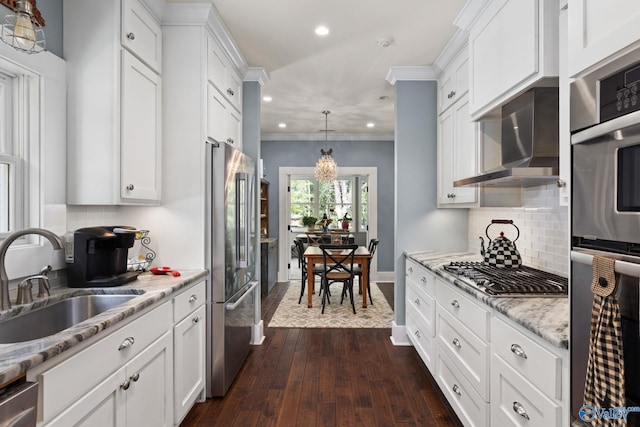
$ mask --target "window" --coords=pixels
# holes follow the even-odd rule
[[[22,151],[20,145],[13,134],[14,90],[14,81],[12,77],[0,72],[0,204],[1,208],[0,215],[0,233],[6,233],[18,226],[16,207],[21,205],[19,198],[21,197],[21,161],[20,155]]]
[[[367,176],[353,176],[351,177],[340,177],[333,182],[327,183],[318,182],[315,178],[301,177],[291,178],[290,186],[291,225],[295,227],[303,227],[302,220],[303,216],[313,216],[319,219],[325,214],[338,224],[345,214],[354,221],[351,227],[357,227],[357,231],[366,231],[368,226],[368,214],[367,210],[368,196]]]

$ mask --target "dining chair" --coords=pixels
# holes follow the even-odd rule
[[[378,242],[379,244],[379,239],[372,238],[369,243],[368,248],[369,253],[371,254],[371,258],[367,259],[369,269],[369,273],[367,283],[366,282],[368,296],[371,304],[374,305],[372,300],[370,282],[371,272],[370,268],[371,264],[371,260],[372,260],[377,248]],[[359,282],[359,292],[361,295],[363,286],[362,279],[362,270],[361,266],[357,265],[354,268],[354,275],[358,276]]]
[[[323,243],[324,243],[324,235],[320,233],[306,233],[308,245],[313,246],[318,246]]]
[[[295,243],[299,257],[301,268],[302,277],[301,282],[301,290],[299,299],[298,304],[300,304],[304,294],[305,288],[307,281],[307,277],[308,272],[307,270],[308,266],[305,258],[304,257],[304,243],[301,239],[296,239]],[[314,265],[312,273],[315,276],[321,277],[324,272],[324,267],[321,265]]]
[[[324,314],[326,302],[330,302],[330,295],[329,288],[331,284],[338,282],[343,283],[343,289],[341,295],[341,305],[347,292],[348,293],[354,314],[356,314],[353,292],[353,281],[354,275],[353,273],[355,252],[359,245],[329,245],[321,244],[320,248],[323,254],[322,294],[322,314]]]

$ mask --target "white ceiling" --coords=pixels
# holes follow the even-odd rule
[[[324,139],[325,117],[322,110],[330,110],[329,129],[334,130],[330,138],[348,137],[377,139],[392,137],[394,132],[394,87],[384,79],[392,66],[431,66],[455,30],[453,22],[466,0],[357,0],[211,0],[250,67],[264,67],[271,78],[262,88],[262,95],[272,96],[273,102],[261,102],[261,130],[263,139],[296,138],[300,137]],[[330,29],[329,35],[319,38],[313,30],[321,23]],[[378,39],[394,39],[388,48],[378,47]],[[375,122],[375,127],[371,129],[366,127],[367,122]],[[287,123],[285,130],[278,127],[280,122]]]

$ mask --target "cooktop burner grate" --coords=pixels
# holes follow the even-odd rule
[[[534,296],[538,297],[547,296],[568,296],[568,279],[557,275],[532,268],[523,266],[516,268],[499,268],[492,266],[488,266],[481,262],[452,262],[442,267],[447,271],[457,275],[476,285],[478,289],[492,296]]]

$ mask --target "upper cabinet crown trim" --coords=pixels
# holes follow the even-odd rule
[[[187,4],[179,3],[167,3],[161,26],[186,25],[206,25],[213,34],[230,60],[233,66],[238,72],[243,79],[248,71],[247,63],[236,43],[231,37],[229,32],[216,9],[211,3],[191,3]]]
[[[386,78],[389,83],[393,85],[398,81],[418,81],[437,80],[436,72],[434,71],[433,67],[427,66],[395,66],[390,68]]]
[[[270,76],[266,69],[262,67],[249,67],[243,81],[253,81],[257,82],[262,86],[270,80]]]

